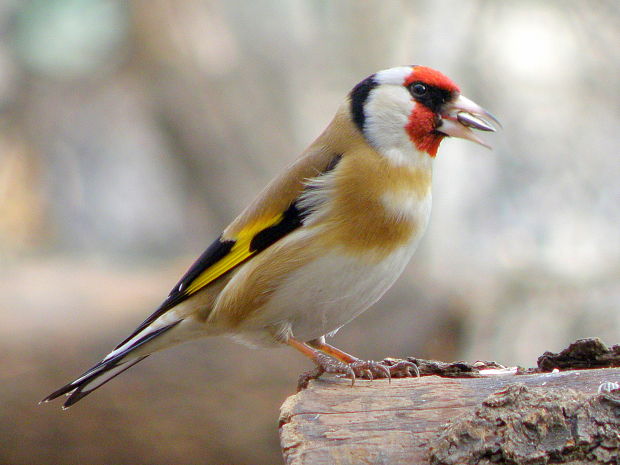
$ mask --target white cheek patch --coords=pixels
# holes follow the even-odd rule
[[[412,143],[404,128],[408,122],[409,116],[413,110],[414,104],[408,91],[403,86],[381,85],[371,91],[365,106],[365,119],[364,130],[365,134],[373,146],[384,153],[391,149],[406,150],[412,150]]]

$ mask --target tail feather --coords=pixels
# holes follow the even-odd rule
[[[82,376],[77,380],[62,387],[41,401],[43,403],[48,402],[64,394],[69,396],[63,405],[63,409],[67,409],[72,405],[134,365],[146,358],[148,356],[143,356],[129,362],[117,364],[109,363],[102,363],[97,365],[90,370],[91,374]]]
[[[171,329],[183,320],[180,320],[158,329],[140,338],[133,344],[126,349],[112,357],[106,358],[101,362],[94,366],[74,381],[58,389],[41,401],[43,403],[56,399],[64,394],[68,394],[68,398],[63,405],[63,409],[69,408],[70,406],[133,366],[146,358],[149,354],[143,355],[127,360],[127,356],[132,352],[163,333]]]

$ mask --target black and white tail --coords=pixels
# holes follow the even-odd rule
[[[69,397],[63,405],[63,409],[68,408],[121,373],[148,357],[149,351],[145,355],[143,350],[137,351],[136,349],[143,348],[146,344],[170,330],[183,320],[178,320],[174,322],[151,331],[143,331],[147,334],[141,335],[124,342],[99,363],[87,371],[74,381],[62,387],[43,399],[41,403],[48,402],[65,394]]]

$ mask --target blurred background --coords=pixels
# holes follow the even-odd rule
[[[620,129],[620,4],[615,1],[456,1],[184,0],[0,0],[0,445],[0,464],[106,464],[281,463],[277,426],[279,405],[294,391],[298,375],[312,364],[291,350],[250,350],[223,339],[198,341],[152,357],[65,413],[58,403],[39,407],[36,402],[95,363],[157,307],[186,268],[268,181],[319,134],[353,84],[377,70],[403,64],[424,64],[443,71],[460,85],[465,95],[497,114],[506,129],[486,138],[495,148],[492,152],[463,140],[445,140],[436,161],[433,214],[427,235],[406,274],[377,306],[341,330],[333,343],[363,358],[414,356],[447,360],[489,359],[532,367],[543,350],[559,350],[578,337],[599,336],[609,344],[620,343]]]

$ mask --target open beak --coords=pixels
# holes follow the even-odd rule
[[[486,147],[492,148],[476,135],[471,129],[475,129],[483,131],[492,132],[496,132],[496,127],[501,128],[501,123],[490,113],[472,101],[461,95],[457,99],[445,105],[440,114],[440,120],[436,130],[448,136],[456,137],[470,140]]]

